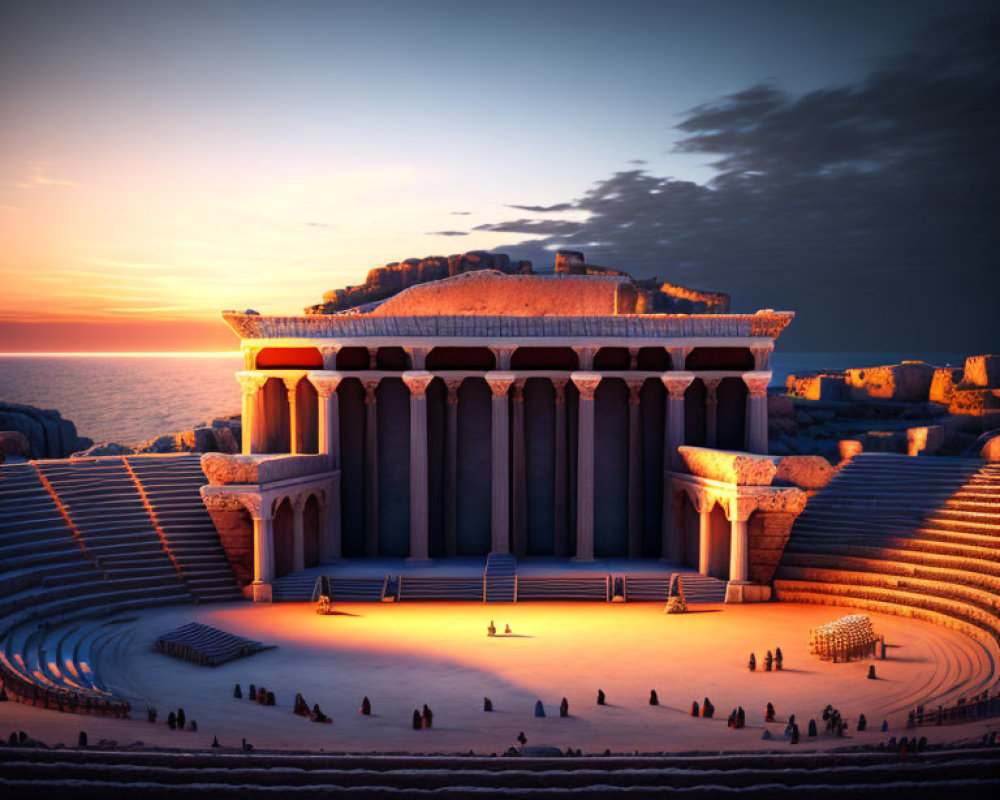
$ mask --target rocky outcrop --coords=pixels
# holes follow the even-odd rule
[[[27,458],[30,457],[30,444],[25,436],[21,433],[17,431],[0,431],[0,465],[6,459],[13,457]]]
[[[74,458],[111,455],[189,453],[199,453],[214,452],[230,454],[239,453],[241,448],[241,424],[240,415],[236,414],[205,421],[192,429],[176,433],[159,435],[145,442],[129,444],[116,442],[106,442],[95,444],[87,449],[72,454]]]
[[[813,492],[826,486],[836,473],[836,468],[826,459],[820,456],[810,455],[801,456],[783,456],[778,463],[774,479],[791,484],[809,492]]]
[[[322,303],[304,309],[307,315],[341,313],[347,311],[366,314],[379,304],[414,286],[440,281],[469,273],[490,270],[509,276],[529,276],[535,273],[530,261],[512,261],[508,255],[474,251],[449,257],[435,256],[409,259],[373,269],[369,272],[364,284],[331,291],[324,294]],[[634,280],[626,271],[585,263],[583,254],[576,251],[558,251],[554,271],[558,275],[620,278],[627,287],[628,300],[609,313],[630,314],[662,313],[679,314],[726,313],[731,301],[727,294],[698,290],[653,280]],[[582,313],[568,306],[561,313],[570,315]],[[391,313],[397,315],[404,313],[397,309]]]
[[[78,436],[74,423],[61,417],[57,410],[44,410],[28,405],[0,401],[0,431],[9,431],[21,433],[29,444],[29,453],[31,458],[64,458],[77,451],[92,445],[93,440]]]

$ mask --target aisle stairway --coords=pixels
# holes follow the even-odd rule
[[[879,753],[809,753],[787,752],[774,753],[630,757],[614,756],[489,758],[481,756],[364,756],[278,753],[116,751],[63,749],[56,750],[0,747],[0,792],[6,797],[113,797],[117,800],[169,797],[197,798],[352,797],[405,799],[430,796],[491,798],[525,796],[597,798],[641,797],[836,798],[927,798],[958,797],[968,800],[995,797],[1000,790],[1000,748],[956,749],[907,754]]]
[[[205,482],[198,454],[175,456],[130,456],[125,460],[148,500],[154,522],[158,525],[187,585],[198,602],[212,602],[242,599],[234,574],[219,540],[217,532],[200,496],[200,488]]]
[[[779,600],[844,605],[918,617],[956,628],[978,639],[988,649],[995,665],[1000,663],[1000,467],[975,460],[906,457],[887,454],[861,454],[845,467],[829,485],[810,500],[805,512],[796,520],[775,577],[774,588]]]
[[[489,602],[514,602],[517,598],[517,575],[516,558],[511,554],[505,554],[489,553],[485,573],[484,601]]]

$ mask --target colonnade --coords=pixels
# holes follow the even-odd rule
[[[429,371],[424,368],[427,348],[407,348],[413,369],[393,373],[336,370],[336,348],[323,348],[324,370],[250,370],[237,374],[243,389],[244,454],[256,453],[267,439],[263,388],[269,378],[281,377],[288,393],[291,453],[298,453],[303,439],[297,411],[297,393],[303,376],[315,388],[317,399],[317,446],[334,471],[340,469],[340,420],[338,388],[344,378],[357,378],[363,387],[365,408],[363,482],[365,555],[378,556],[378,458],[377,389],[382,378],[400,378],[409,390],[409,522],[409,558],[418,561],[429,558],[429,461],[427,389],[435,379],[443,381],[446,392],[443,468],[443,538],[446,556],[458,554],[458,391],[466,378],[483,378],[491,391],[491,551],[525,553],[527,538],[527,485],[524,390],[527,378],[548,378],[554,387],[555,415],[553,487],[554,555],[589,560],[594,558],[595,511],[595,395],[601,380],[610,377],[623,379],[628,389],[627,551],[630,557],[641,556],[643,479],[642,456],[641,390],[646,380],[659,378],[667,391],[664,427],[665,471],[680,468],[678,448],[685,443],[685,392],[696,378],[702,378],[706,390],[705,431],[708,447],[715,444],[717,425],[717,389],[724,377],[680,369],[664,372],[594,371],[595,348],[574,348],[584,369],[568,372],[509,369],[514,347],[494,347],[498,370]],[[745,448],[750,452],[767,453],[766,389],[771,373],[759,370],[725,372],[742,378],[747,388]],[[567,468],[573,462],[568,451],[566,389],[570,381],[578,392],[575,481],[568,481]],[[664,492],[663,555],[673,559],[677,553],[670,532],[669,492]],[[576,552],[568,552],[568,510],[575,507]],[[682,365],[690,348],[667,348],[673,364]],[[770,348],[761,348],[763,358],[755,351],[755,365],[765,364]]]

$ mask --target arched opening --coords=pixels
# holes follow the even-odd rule
[[[297,384],[296,398],[297,434],[297,452],[302,453],[318,453],[318,395],[315,388],[307,378],[303,377]]]
[[[280,503],[274,514],[273,525],[274,563],[274,574],[277,579],[294,571],[294,512],[287,496]]]
[[[382,347],[377,349],[377,365],[379,369],[391,371],[404,371],[409,369],[409,359],[405,351],[402,347]]]
[[[753,370],[755,361],[752,354],[748,348],[736,347],[696,347],[688,354],[685,364],[686,370]]]
[[[731,377],[723,379],[717,390],[717,436],[716,445],[717,449],[741,450],[745,448],[745,412],[747,400],[747,387],[741,378]]]
[[[256,369],[323,369],[322,355],[317,348],[301,347],[299,348],[263,348],[256,356]]]
[[[639,349],[638,358],[638,367],[640,370],[653,371],[667,371],[671,368],[669,355],[665,348],[661,347],[644,347]]]
[[[730,524],[722,507],[716,503],[710,514],[710,539],[709,548],[711,555],[711,576],[725,580],[729,577],[730,543]]]
[[[303,520],[304,540],[303,544],[304,560],[304,566],[308,568],[319,565],[320,561],[319,555],[320,551],[321,521],[320,505],[315,495],[310,495],[307,499],[303,509]]]
[[[571,348],[547,347],[520,347],[512,354],[511,369],[520,370],[543,369],[570,371],[579,369],[579,363],[577,355]]]
[[[425,362],[427,370],[481,370],[486,371],[495,369],[495,356],[489,348],[475,347],[435,347],[428,354]]]
[[[630,367],[630,354],[627,348],[617,347],[602,347],[596,353],[594,359],[594,370],[628,370]]]
[[[368,347],[344,347],[339,351],[336,362],[338,370],[349,371],[366,370],[370,368],[370,359]]]
[[[704,383],[699,379],[695,379],[685,390],[684,400],[685,412],[684,421],[685,425],[684,444],[694,446],[705,446],[706,402],[706,389]]]
[[[682,517],[681,521],[683,533],[682,539],[683,543],[683,554],[682,563],[695,569],[699,568],[700,542],[700,515],[687,492],[680,492],[680,499],[682,506]]]
[[[287,390],[283,380],[275,377],[270,377],[261,389],[263,402],[263,437],[264,446],[261,452],[268,453],[290,453],[290,421],[288,397]]]

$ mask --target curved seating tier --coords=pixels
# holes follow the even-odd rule
[[[0,791],[16,796],[110,796],[126,798],[201,797],[267,798],[281,796],[365,797],[419,797],[428,796],[508,798],[525,794],[579,798],[653,796],[807,798],[831,797],[990,798],[1000,791],[1000,748],[953,749],[900,754],[871,752],[797,753],[781,752],[700,756],[615,756],[490,758],[479,756],[342,756],[278,753],[113,751],[0,747]]]
[[[105,640],[114,636],[113,617],[139,609],[192,601],[192,592],[157,529],[129,468],[120,457],[77,461],[64,460],[6,464],[0,467],[0,677],[9,695],[26,703],[72,711],[127,714],[129,705],[109,692],[96,673],[96,660]],[[190,492],[201,501],[196,487]]]
[[[778,600],[840,605],[925,619],[960,631],[982,643],[992,662],[982,683],[996,686],[1000,680],[1000,536],[1000,466],[975,460],[906,457],[886,454],[862,454],[843,467],[837,477],[813,498],[794,525],[773,583]]]

